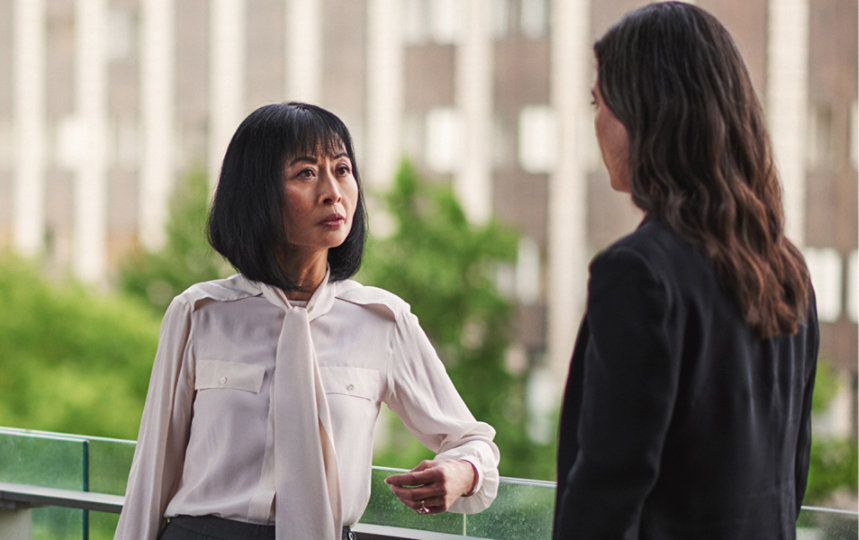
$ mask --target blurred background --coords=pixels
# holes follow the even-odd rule
[[[647,2],[627,0],[1,0],[0,5],[0,361],[0,425],[135,439],[164,307],[189,284],[233,273],[207,246],[204,235],[206,208],[229,137],[248,112],[265,103],[296,100],[318,103],[339,115],[352,131],[369,206],[371,239],[358,280],[393,290],[410,302],[475,416],[497,427],[502,475],[553,480],[558,409],[586,291],[588,261],[598,251],[635,227],[642,217],[625,196],[611,192],[593,133],[590,90],[595,73],[591,44],[625,12]],[[806,503],[857,509],[857,314],[859,307],[857,247],[857,0],[698,0],[729,28],[742,50],[767,115],[783,184],[789,237],[803,248],[813,275],[822,329],[810,487]],[[380,424],[376,465],[410,467],[428,454],[385,413]]]

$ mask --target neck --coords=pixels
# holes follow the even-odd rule
[[[324,279],[327,269],[327,250],[313,253],[289,253],[284,259],[283,268],[286,275],[300,289],[286,291],[287,297],[291,300],[308,301]]]

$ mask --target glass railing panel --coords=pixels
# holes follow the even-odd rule
[[[365,523],[456,534],[463,534],[464,528],[464,521],[461,515],[451,513],[428,515],[419,515],[413,510],[402,504],[390,490],[384,480],[389,475],[404,472],[404,470],[384,467],[374,467],[371,479],[371,497],[367,507],[360,521]]]
[[[859,516],[856,512],[814,507],[803,507],[797,523],[797,540],[854,540],[859,538]]]
[[[71,489],[82,489],[84,485],[83,455],[85,451],[84,438],[65,435],[0,428],[0,481],[20,483],[38,486]]]
[[[65,435],[22,430],[0,429],[0,481],[55,488],[82,490],[86,488],[84,461],[87,443],[84,438]],[[84,538],[87,527],[88,511],[56,507],[39,507],[32,510],[33,522],[33,539],[69,540]]]
[[[510,478],[502,478],[497,498],[487,510],[478,514],[464,515],[450,513],[426,516],[419,515],[401,503],[390,491],[384,481],[385,476],[403,471],[376,466],[373,472],[370,504],[361,519],[362,523],[385,525],[482,538],[526,538],[534,540],[551,538],[552,514],[555,487],[554,483]]]
[[[135,445],[133,441],[4,428],[0,429],[0,481],[11,482],[39,486],[123,495]],[[112,538],[118,519],[116,514],[55,507],[38,507],[33,509],[33,540],[91,540]]]
[[[134,449],[133,441],[0,428],[0,481],[123,495]],[[432,531],[478,538],[527,538],[537,540],[550,538],[555,483],[502,477],[497,499],[490,508],[479,514],[469,515],[449,514],[422,516],[405,507],[390,491],[383,478],[402,470],[374,466],[370,503],[360,522],[411,529]],[[52,507],[33,509],[33,540],[111,540],[118,518],[116,514]],[[859,535],[859,520],[857,513],[823,508],[804,507],[797,525],[799,540],[855,540]]]
[[[487,538],[526,538],[536,540],[551,538],[555,490],[555,483],[513,478],[502,478],[497,497],[489,509],[481,513],[466,516],[468,536]]]
[[[124,495],[128,475],[135,447],[134,441],[111,439],[102,439],[94,438],[89,440],[89,479],[90,491],[118,495]]]
[[[124,495],[128,475],[135,447],[134,441],[110,439],[91,439],[89,446],[89,457],[90,491],[118,495]],[[111,540],[119,519],[119,514],[100,512],[89,512],[89,540]]]

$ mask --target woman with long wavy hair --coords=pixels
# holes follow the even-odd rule
[[[819,340],[813,289],[800,251],[785,237],[781,192],[763,114],[741,54],[727,30],[709,13],[692,5],[670,2],[654,4],[630,12],[595,44],[597,80],[593,90],[597,138],[613,189],[628,194],[646,216],[637,229],[597,255],[591,263],[587,307],[573,354],[561,420],[554,538],[793,538],[806,482],[810,447],[810,406]]]

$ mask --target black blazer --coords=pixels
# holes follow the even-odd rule
[[[795,336],[761,340],[744,321],[731,294],[718,284],[712,264],[701,252],[656,220],[646,218],[636,231],[596,256],[591,263],[587,308],[574,349],[561,417],[554,539],[770,539],[795,537],[795,523],[806,485],[810,444],[810,409],[819,340],[813,294],[807,319]]]

